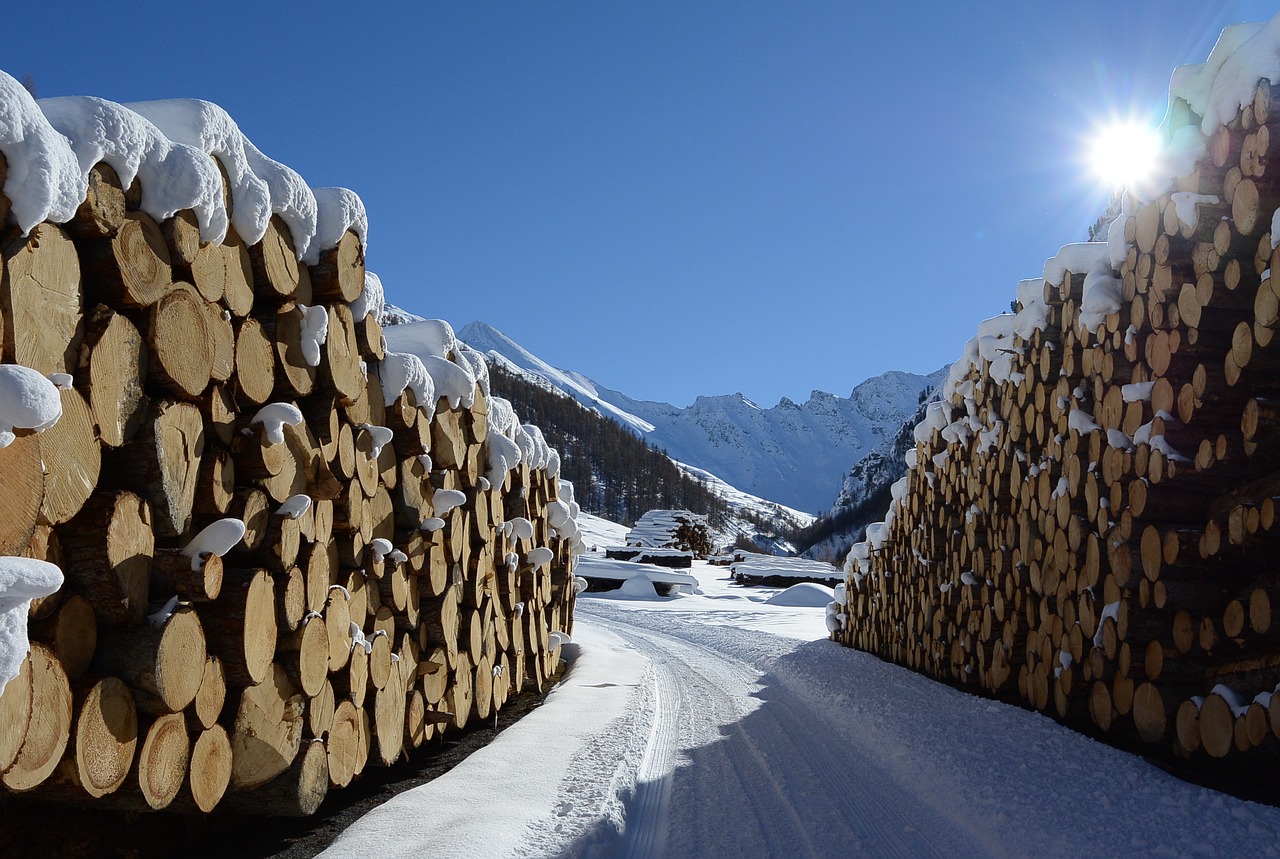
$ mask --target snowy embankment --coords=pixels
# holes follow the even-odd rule
[[[697,564],[698,594],[640,600],[608,595],[580,596],[570,666],[543,706],[441,779],[405,794],[358,822],[324,855],[331,857],[377,855],[531,856],[842,855],[1280,855],[1280,811],[1180,781],[1129,754],[1101,745],[1037,714],[969,695],[827,640],[822,607],[788,608],[771,599],[797,590],[745,589],[730,582],[726,569]]]

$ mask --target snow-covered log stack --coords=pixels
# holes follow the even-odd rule
[[[367,766],[390,764],[436,735],[487,718],[528,685],[540,689],[553,674],[572,623],[576,504],[558,476],[559,457],[499,399],[489,397],[487,367],[443,325],[427,359],[386,352],[376,317],[382,285],[364,269],[366,218],[359,197],[343,189],[310,189],[295,172],[258,152],[220,107],[193,100],[124,105],[86,98],[34,100],[11,78],[0,72],[0,255],[0,359],[60,381],[61,418],[39,435],[20,429],[0,454],[6,513],[0,526],[0,554],[52,561],[66,574],[62,590],[30,604],[30,655],[0,698],[0,785],[36,799],[109,808],[309,814],[332,786],[346,786]]]
[[[1066,246],[1037,279],[1018,285],[1016,313],[983,322],[916,435],[889,512],[849,554],[846,585],[827,615],[833,638],[940,679],[1044,711],[1074,726],[1205,765],[1223,757],[1247,767],[1280,753],[1280,658],[1280,337],[1280,251],[1280,149],[1269,144],[1280,124],[1280,27],[1280,19],[1227,29],[1205,65],[1181,68],[1174,75],[1165,135],[1164,183],[1128,192],[1106,242]]]

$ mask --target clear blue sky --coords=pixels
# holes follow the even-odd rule
[[[87,94],[122,101],[190,95],[222,104],[263,152],[293,167],[313,185],[345,185],[362,195],[371,216],[368,266],[382,276],[391,302],[460,325],[483,318],[546,359],[636,396],[685,404],[698,394],[740,391],[764,406],[817,388],[845,394],[861,379],[893,368],[927,372],[955,359],[979,320],[1007,308],[1018,278],[1035,276],[1062,243],[1080,240],[1106,200],[1080,160],[1090,124],[1111,110],[1135,111],[1159,121],[1173,65],[1204,60],[1222,25],[1276,15],[1280,2],[900,3],[681,2],[405,3],[373,13],[347,3],[135,3],[127,13],[85,2],[9,4],[1,68],[14,76],[33,75],[40,96]]]

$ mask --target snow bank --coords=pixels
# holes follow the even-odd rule
[[[0,71],[0,150],[6,157],[8,168],[4,191],[11,203],[13,217],[25,234],[42,221],[65,222],[73,217],[87,190],[86,183],[70,141],[56,130],[41,111],[31,95],[16,79]]]
[[[198,99],[166,99],[127,104],[127,108],[147,119],[172,141],[190,146],[216,157],[226,173],[232,196],[232,222],[241,238],[249,245],[258,243],[265,235],[271,215],[279,213],[289,227],[295,248],[301,256],[315,236],[316,207],[315,198],[296,173],[266,157],[251,144],[227,112],[214,103]]]
[[[562,652],[570,667],[543,704],[444,775],[392,798],[353,823],[320,856],[335,859],[438,857],[512,856],[533,855],[526,841],[532,834],[558,826],[568,839],[596,824],[602,811],[601,800],[620,821],[623,808],[614,791],[627,785],[612,783],[610,777],[642,719],[648,660],[615,635],[599,628],[581,628]],[[600,789],[603,795],[591,794],[592,803],[582,794]]]
[[[834,590],[815,583],[806,582],[791,586],[766,600],[764,604],[769,605],[792,607],[817,607],[822,608],[834,602]]]
[[[142,201],[142,210],[159,222],[184,209],[191,209],[196,216],[202,241],[222,243],[230,220],[224,204],[222,179],[214,162],[200,149],[170,140],[152,123],[136,112],[116,103],[93,97],[59,97],[39,100],[38,106],[50,123],[69,140],[77,158],[83,182],[87,185],[89,173],[97,163],[104,162],[115,170],[123,187],[128,188],[136,177],[145,191]]]

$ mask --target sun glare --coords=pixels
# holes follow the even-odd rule
[[[1117,121],[1096,130],[1089,154],[1089,161],[1098,178],[1114,187],[1131,186],[1149,177],[1154,169],[1161,146],[1160,136],[1155,130],[1132,121]]]

